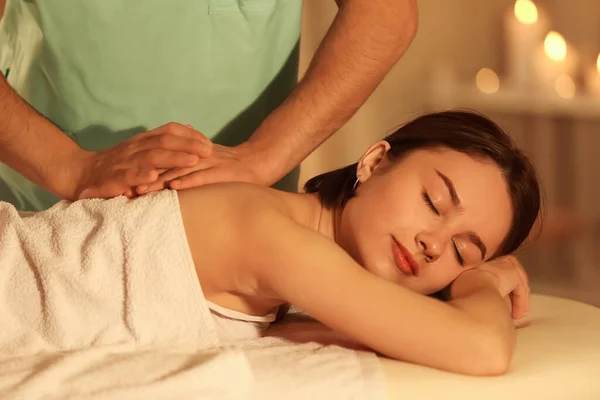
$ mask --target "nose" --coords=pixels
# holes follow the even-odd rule
[[[422,251],[425,256],[427,262],[433,262],[437,260],[443,253],[449,239],[443,233],[439,232],[421,232],[416,236],[416,240],[418,248]]]

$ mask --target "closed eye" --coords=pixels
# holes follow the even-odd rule
[[[426,191],[423,191],[422,195],[424,201],[428,206],[436,215],[440,215],[439,211],[437,209],[434,205]],[[454,240],[452,241],[458,263],[462,266],[464,266],[464,260],[460,253],[460,252],[455,241]]]
[[[425,202],[429,207],[436,215],[440,215],[439,211],[437,209],[433,204],[430,197],[429,196],[426,191],[423,191],[422,195]]]
[[[452,241],[456,256],[457,260],[461,266],[464,266],[464,260],[461,255],[456,243],[454,240]]]

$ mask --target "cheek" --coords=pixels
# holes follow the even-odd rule
[[[378,240],[378,231],[382,228],[379,226],[380,216],[376,209],[372,209],[371,203],[357,199],[353,203],[349,203],[345,212],[343,219],[343,232],[341,232],[341,237],[345,250],[351,254],[356,260],[362,264],[368,263],[372,257],[370,253],[373,253],[373,249]]]
[[[430,265],[427,276],[423,276],[424,284],[424,289],[428,292],[424,294],[430,294],[438,291],[446,287],[462,273],[464,269],[456,267],[451,267],[452,260],[448,260],[444,257],[435,262],[439,265]]]

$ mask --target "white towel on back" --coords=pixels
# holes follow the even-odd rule
[[[122,197],[110,200],[88,200],[72,203],[64,201],[44,212],[32,214],[19,213],[9,203],[0,203],[0,355],[15,355],[82,348],[94,345],[131,344],[138,346],[161,346],[179,344],[193,344],[201,348],[216,345],[218,341],[194,268],[184,231],[176,193],[172,191],[163,191],[132,200]]]

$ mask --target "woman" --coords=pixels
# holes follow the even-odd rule
[[[509,364],[515,339],[513,322],[504,300],[512,296],[515,318],[526,312],[528,289],[525,274],[513,259],[490,260],[512,253],[526,239],[539,212],[540,192],[532,165],[501,130],[486,118],[468,112],[445,112],[419,117],[370,147],[358,163],[311,179],[304,194],[293,194],[245,184],[219,184],[181,192],[165,191],[136,199],[88,200],[71,204],[63,202],[49,211],[25,218],[44,219],[43,229],[51,238],[50,256],[23,257],[31,265],[71,265],[77,277],[66,286],[84,292],[84,301],[91,304],[103,275],[125,270],[123,294],[115,297],[122,306],[126,328],[136,340],[144,340],[133,319],[154,314],[157,321],[175,310],[167,306],[172,299],[206,297],[223,339],[247,335],[238,328],[268,325],[279,306],[292,303],[331,328],[387,356],[460,373],[483,375],[503,373]],[[133,303],[142,285],[129,276],[144,272],[142,280],[154,282],[153,291],[145,295],[161,300]],[[41,300],[54,296],[44,284],[55,272],[35,272]],[[34,320],[20,316],[23,325],[51,326],[43,321],[65,311],[61,307]],[[51,336],[59,345],[69,330],[53,322]],[[161,292],[161,285],[174,277],[181,283],[177,291]],[[18,233],[20,247],[41,246],[39,241]],[[88,307],[89,325],[109,306]],[[445,303],[428,296],[450,285]],[[197,277],[193,288],[184,282],[188,265]],[[168,320],[155,328],[166,330],[185,329]],[[86,252],[73,261],[67,242]],[[101,329],[103,337],[118,337],[107,324]],[[16,248],[9,245],[11,235],[3,233],[3,248]],[[78,341],[80,346],[106,342],[96,339]],[[143,260],[144,268],[131,269],[134,260]],[[153,226],[152,241],[141,238]],[[57,227],[69,218],[72,228]],[[127,316],[130,309],[138,310],[135,318]],[[104,260],[102,272],[92,269]],[[168,256],[171,270],[164,268]],[[61,281],[70,273],[60,272]],[[12,344],[25,341],[12,338]]]

